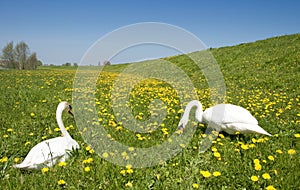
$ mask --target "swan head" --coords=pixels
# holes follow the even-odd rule
[[[75,116],[74,115],[72,111],[72,107],[68,102],[64,101],[60,103],[59,104],[57,110],[63,110],[61,111],[66,110],[71,116]]]

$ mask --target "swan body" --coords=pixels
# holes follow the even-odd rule
[[[208,123],[210,127],[214,128],[218,131],[224,131],[230,134],[234,134],[237,132],[244,134],[254,133],[268,135],[268,136],[273,136],[267,132],[262,128],[258,125],[258,121],[253,117],[249,111],[239,106],[234,105],[230,104],[219,104],[214,106],[207,109],[203,112],[202,108],[202,104],[196,100],[192,100],[194,101],[189,102],[186,108],[182,118],[179,123],[178,129],[183,130],[188,122],[189,113],[192,107],[197,106],[196,115],[196,119],[200,122]]]
[[[46,140],[39,143],[32,148],[27,155],[22,163],[14,165],[15,168],[26,169],[38,169],[42,167],[51,167],[59,161],[65,161],[69,156],[69,152],[74,149],[78,149],[79,145],[69,134],[65,128],[62,121],[62,114],[64,110],[68,110],[68,112],[73,116],[71,106],[66,102],[62,102],[57,106],[56,116],[57,122],[60,129],[62,133],[62,136]]]

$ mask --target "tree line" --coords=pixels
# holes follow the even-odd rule
[[[0,63],[3,66],[7,68],[23,70],[26,69],[36,69],[38,65],[39,66],[42,65],[42,61],[38,60],[36,52],[30,53],[29,47],[26,43],[22,41],[18,43],[14,46],[14,45],[13,41],[11,41],[2,49],[2,53]]]

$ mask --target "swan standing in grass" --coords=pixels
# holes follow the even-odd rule
[[[195,106],[197,107],[195,118],[200,122],[208,123],[210,127],[218,131],[224,131],[230,134],[236,134],[237,131],[243,134],[254,133],[268,135],[268,136],[273,136],[267,132],[262,128],[258,125],[258,121],[252,116],[250,112],[243,108],[242,107],[230,104],[219,104],[214,106],[207,109],[203,112],[202,108],[202,104],[197,100],[191,100],[186,107],[184,114],[179,123],[178,128],[179,130],[183,131],[188,122],[189,114],[192,107]]]
[[[56,112],[56,119],[59,127],[62,133],[62,136],[46,140],[39,143],[32,148],[22,163],[14,165],[15,168],[26,169],[38,169],[42,167],[50,167],[55,164],[59,161],[64,161],[69,157],[69,152],[73,149],[78,149],[79,147],[78,143],[71,137],[64,126],[62,119],[62,114],[65,109],[73,116],[72,109],[68,102],[64,102],[59,103]]]

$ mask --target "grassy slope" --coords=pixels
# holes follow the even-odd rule
[[[1,84],[0,127],[0,136],[9,135],[0,142],[1,153],[0,159],[6,156],[9,158],[8,162],[0,163],[0,185],[2,189],[40,189],[59,188],[57,181],[63,178],[67,183],[66,188],[75,189],[84,188],[123,189],[128,181],[133,181],[133,189],[174,189],[179,187],[192,190],[192,184],[197,183],[200,188],[211,189],[227,188],[232,189],[257,189],[272,185],[279,189],[296,189],[300,187],[299,176],[299,141],[293,135],[299,132],[299,112],[300,34],[284,36],[236,46],[214,49],[210,51],[216,59],[222,71],[225,80],[227,93],[226,102],[237,104],[249,109],[256,117],[261,125],[269,132],[279,136],[261,140],[265,142],[256,143],[254,148],[244,150],[238,143],[252,144],[252,138],[261,139],[259,135],[253,135],[234,137],[225,134],[225,138],[219,140],[223,143],[214,145],[221,154],[222,160],[220,161],[215,158],[211,150],[201,155],[193,148],[198,146],[203,130],[200,126],[196,132],[193,139],[181,153],[162,165],[144,169],[134,169],[134,173],[123,176],[119,173],[124,167],[116,166],[100,158],[95,154],[88,153],[80,136],[75,129],[71,130],[72,135],[82,144],[82,148],[75,157],[69,160],[65,169],[58,166],[51,168],[49,172],[43,174],[39,171],[30,173],[22,173],[10,167],[15,157],[23,158],[33,145],[41,141],[42,137],[50,138],[56,136],[60,133],[52,131],[56,126],[54,112],[57,102],[61,100],[71,101],[72,79],[76,71],[72,68],[54,69],[50,67],[35,71],[0,71]],[[204,77],[196,66],[192,64],[185,55],[166,58],[181,67],[192,79],[198,89],[205,88]],[[199,170],[220,171],[222,176],[217,177],[203,178]],[[126,65],[109,66],[104,69],[108,73],[121,72]],[[83,160],[90,157],[94,158],[90,172],[84,172],[85,164],[81,164]],[[255,158],[260,159],[262,166],[261,172],[254,170],[253,162]],[[205,106],[209,106],[209,100],[199,93],[199,97]],[[260,176],[259,182],[252,182],[249,178],[253,175]],[[272,176],[270,180],[262,179],[262,173],[268,173]],[[288,148],[297,150],[296,155],[287,155]],[[65,125],[75,124],[72,119],[65,117]],[[275,156],[274,162],[268,159],[269,155]],[[275,153],[278,149],[283,150],[282,154]],[[177,126],[170,126],[170,132]],[[12,133],[6,130],[10,128],[14,129]],[[35,113],[34,117],[30,117],[30,113]],[[177,123],[178,119],[174,119],[173,123]],[[29,145],[23,146],[29,140]]]

